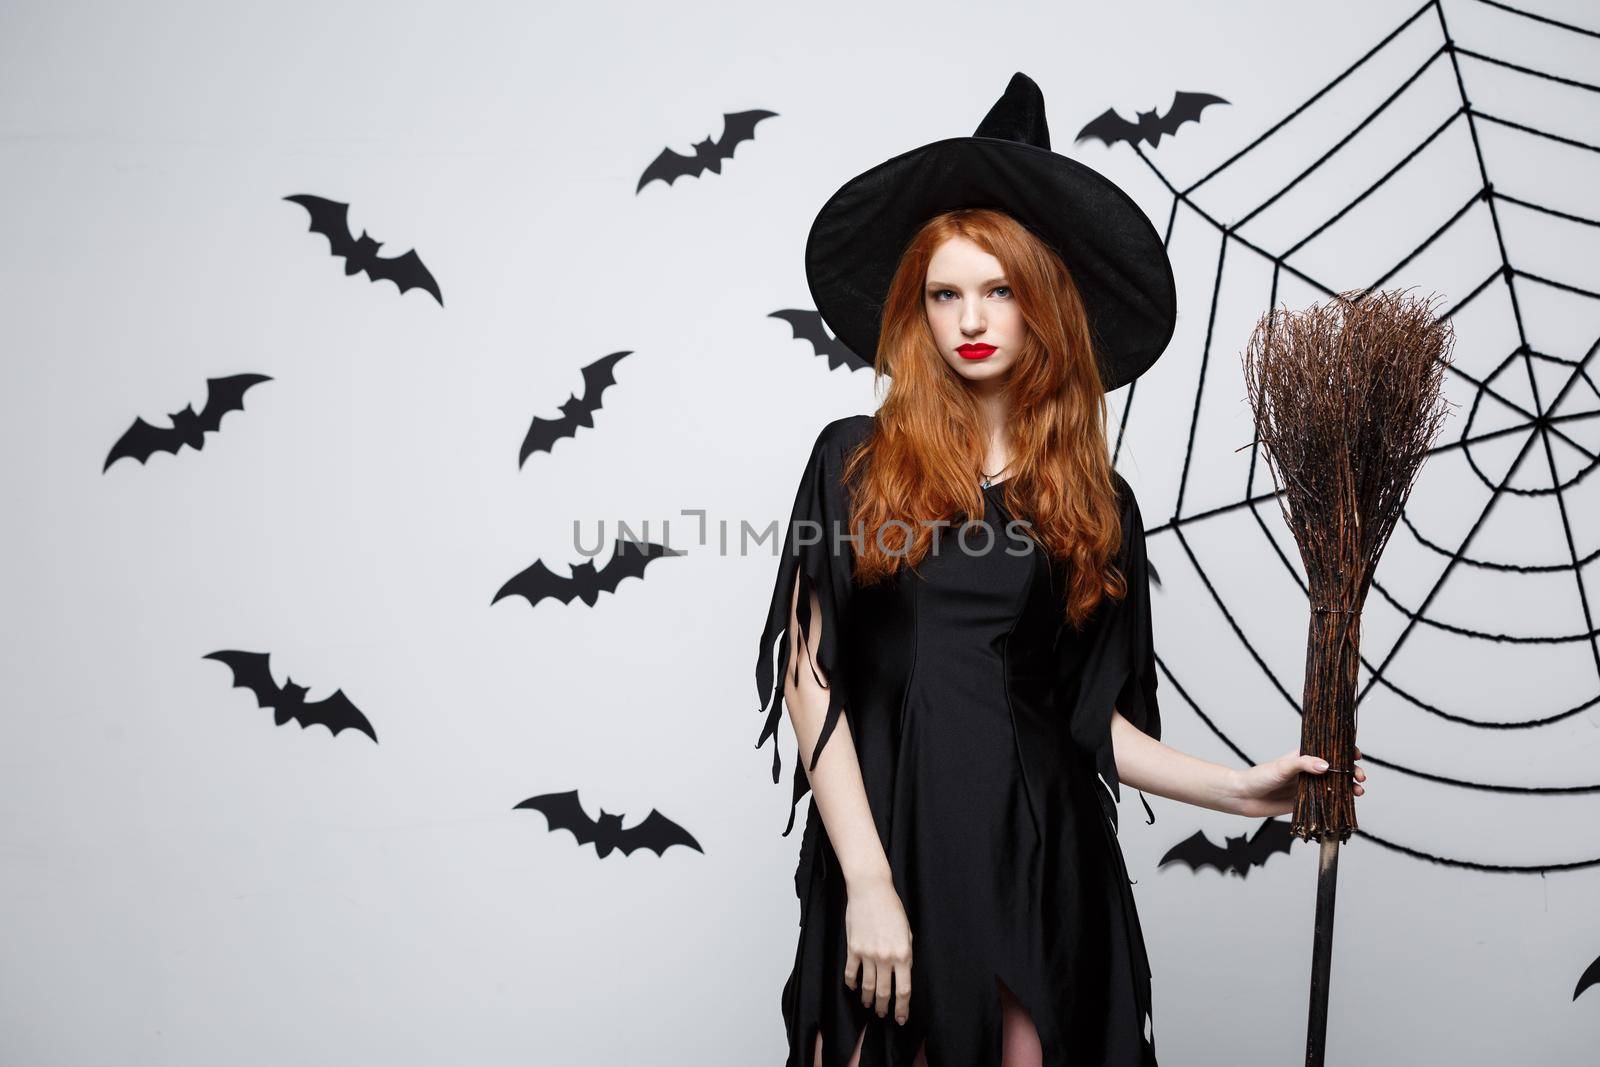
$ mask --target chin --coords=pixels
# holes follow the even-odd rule
[[[976,363],[972,363],[957,357],[957,361],[951,365],[956,373],[966,380],[975,382],[990,380],[1002,377],[1009,371],[1011,365],[983,361]]]

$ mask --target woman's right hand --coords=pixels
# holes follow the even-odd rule
[[[848,889],[845,916],[847,955],[844,980],[847,986],[855,990],[858,969],[862,1004],[873,1008],[880,1017],[885,1017],[889,1008],[892,978],[895,1021],[902,1026],[908,1019],[911,988],[912,934],[903,905],[891,881],[884,879]]]

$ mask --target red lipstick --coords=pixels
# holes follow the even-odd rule
[[[955,350],[965,359],[981,359],[986,357],[996,350],[995,346],[981,343],[968,343],[960,346]]]

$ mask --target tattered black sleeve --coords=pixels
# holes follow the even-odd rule
[[[756,748],[773,740],[772,781],[779,782],[781,771],[777,734],[782,717],[785,672],[818,669],[828,679],[829,703],[816,748],[807,761],[796,761],[791,809],[785,837],[794,826],[795,806],[809,789],[805,766],[813,767],[847,705],[846,672],[841,661],[851,596],[853,559],[848,522],[849,499],[843,476],[844,459],[871,426],[871,416],[854,416],[828,423],[820,433],[802,471],[784,539],[768,616],[762,633],[755,680],[766,718]],[[795,582],[804,582],[794,613],[801,631],[795,664],[790,662],[788,633]],[[808,651],[816,626],[821,628],[817,663],[812,665]],[[810,600],[814,590],[820,604],[820,617],[813,617]]]
[[[1064,626],[1059,641],[1057,662],[1061,706],[1070,710],[1069,729],[1073,743],[1091,756],[1095,767],[1119,802],[1120,787],[1110,729],[1114,710],[1153,738],[1160,739],[1161,728],[1157,696],[1157,674],[1153,644],[1150,578],[1142,514],[1132,489],[1119,474],[1114,476],[1121,502],[1122,540],[1116,562],[1127,582],[1127,594],[1120,601],[1104,600],[1080,633]]]

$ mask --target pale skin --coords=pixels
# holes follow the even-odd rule
[[[846,969],[840,979],[880,1016],[904,1024],[909,1016],[914,938],[870,810],[847,718],[842,716],[809,779],[817,807],[846,882]],[[997,479],[1010,476],[1006,402],[1001,388],[1027,329],[999,261],[967,238],[954,237],[941,244],[930,261],[924,287],[924,310],[942,357],[973,391],[988,424],[987,447],[982,472]],[[1111,736],[1118,777],[1128,788],[1251,819],[1291,813],[1301,773],[1325,774],[1327,763],[1295,749],[1253,767],[1238,769],[1193,756],[1151,737],[1113,710]],[[801,755],[809,764],[828,704],[827,679],[816,659],[821,634],[816,626],[806,649],[800,648],[795,585],[789,630],[791,668],[785,680],[785,698]],[[1004,1067],[1042,1067],[1042,1054],[1036,1030],[1027,1010],[1001,985]],[[957,348],[970,343],[993,345],[994,351],[979,359],[964,358]],[[1354,769],[1354,795],[1364,795],[1365,771]],[[862,1041],[858,1038],[847,1067],[858,1067]],[[820,619],[821,604],[811,593],[811,619]],[[814,1067],[822,1065],[822,1038],[817,1036]],[[927,1067],[921,1049],[915,1067]]]

